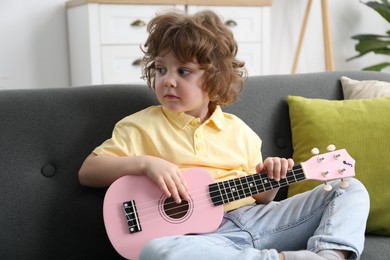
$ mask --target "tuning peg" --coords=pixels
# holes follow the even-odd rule
[[[349,187],[349,182],[343,179],[341,179],[340,187],[343,189],[345,189]]]
[[[327,146],[327,150],[331,152],[331,151],[335,151],[336,149],[335,145],[331,144]]]
[[[327,191],[328,191],[332,190],[332,186],[326,182],[325,183],[324,190]]]
[[[339,174],[343,175],[346,170],[347,169],[343,168],[338,170]],[[338,156],[337,158],[339,158]]]
[[[317,148],[313,148],[311,151],[312,154],[314,155],[318,155],[319,153],[319,149]]]

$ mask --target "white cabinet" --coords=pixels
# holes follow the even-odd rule
[[[141,48],[147,37],[146,26],[149,21],[157,12],[167,9],[176,9],[185,10],[190,14],[202,9],[210,9],[216,11],[232,29],[239,46],[238,58],[245,61],[250,75],[267,74],[269,58],[270,6],[206,6],[175,4],[166,4],[160,5],[99,3],[95,2],[72,6],[68,6],[67,11],[72,86],[76,86],[100,84],[145,83],[141,78],[141,67],[140,62],[143,55]]]

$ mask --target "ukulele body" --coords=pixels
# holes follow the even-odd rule
[[[160,190],[155,183],[143,176],[134,175],[130,175],[122,177],[113,183],[109,188],[104,199],[103,212],[104,222],[108,236],[114,248],[119,254],[128,259],[137,259],[142,248],[147,242],[154,238],[173,235],[179,235],[193,233],[206,233],[215,231],[219,226],[222,220],[224,211],[223,205],[214,206],[209,195],[208,185],[215,182],[211,176],[207,171],[199,169],[191,169],[184,172],[183,173],[189,187],[191,200],[187,202],[183,200],[182,204],[176,204],[171,198],[167,198]],[[129,207],[136,208],[136,212],[126,212],[124,204]],[[132,219],[129,226],[129,217]]]

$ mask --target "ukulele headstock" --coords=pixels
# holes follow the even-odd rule
[[[348,153],[345,149],[335,150],[335,145],[328,145],[328,152],[323,154],[319,154],[319,150],[316,148],[312,149],[313,156],[307,161],[302,163],[302,167],[305,173],[306,179],[310,179],[322,181],[326,183],[324,190],[330,190],[333,188],[326,182],[328,181],[337,179],[341,179],[342,181],[340,185],[343,188],[347,188],[349,183],[344,180],[346,178],[355,176],[355,161]]]

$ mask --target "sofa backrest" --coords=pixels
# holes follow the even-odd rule
[[[77,173],[83,161],[93,148],[109,137],[115,123],[125,116],[156,102],[151,92],[144,86],[135,87],[123,86],[89,87],[54,89],[12,90],[0,91],[0,172],[0,209],[0,259],[114,259],[118,256],[110,244],[105,233],[102,217],[102,203],[105,189],[91,189],[80,186]]]
[[[80,186],[77,175],[79,169],[83,161],[92,150],[110,136],[115,123],[122,118],[143,108],[156,103],[154,96],[146,86],[94,86],[73,88],[21,90],[8,90],[0,91],[0,209],[0,259],[120,259],[110,244],[105,232],[102,216],[102,205],[105,189],[93,189]],[[346,73],[326,73],[304,74],[292,76],[258,76],[249,78],[239,101],[225,110],[236,114],[246,122],[259,134],[263,141],[263,156],[292,156],[291,135],[289,126],[288,109],[285,99],[287,95],[297,95],[330,99],[341,99],[342,95],[339,79],[342,74],[357,79],[380,79],[390,81],[390,74],[354,72]]]

